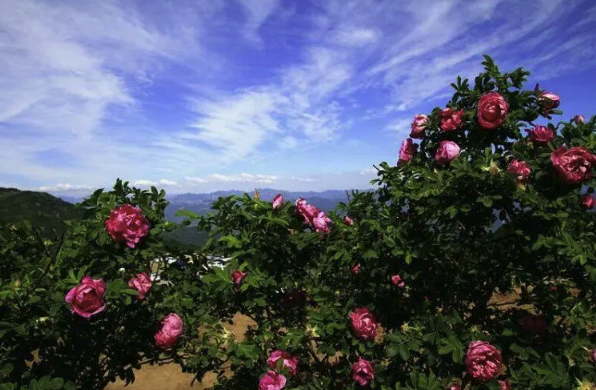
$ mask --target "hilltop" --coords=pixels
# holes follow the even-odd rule
[[[63,229],[62,221],[77,219],[81,216],[82,212],[72,204],[61,199],[44,192],[23,191],[13,188],[0,188],[0,223],[14,223],[27,220],[31,222],[32,226],[42,228],[47,234],[53,230],[59,231]]]

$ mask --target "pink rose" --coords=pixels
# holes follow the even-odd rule
[[[585,208],[588,209],[593,209],[596,204],[596,200],[594,199],[592,195],[586,194],[586,195],[582,197],[581,205]]]
[[[480,98],[478,105],[478,111],[477,115],[479,124],[482,128],[492,130],[490,129],[495,129],[501,126],[505,119],[508,111],[508,104],[500,94],[496,92],[492,92],[484,95]]]
[[[274,209],[278,209],[282,207],[284,202],[284,198],[283,195],[279,194],[277,194],[274,198],[272,204],[272,208]]]
[[[435,155],[435,158],[439,164],[447,164],[459,156],[461,150],[459,146],[453,141],[443,140],[439,145]]]
[[[355,265],[351,268],[351,272],[354,274],[358,274],[360,271],[361,266],[359,263]]]
[[[513,159],[509,164],[507,172],[514,176],[518,182],[524,182],[528,179],[531,172],[531,168],[527,164],[525,161],[521,161],[519,160]]]
[[[584,116],[580,115],[576,115],[574,118],[575,123],[578,124],[583,124],[585,123],[585,119]]]
[[[269,371],[260,379],[259,384],[259,390],[279,390],[283,389],[286,383],[286,378],[282,375],[278,374],[273,371]]]
[[[318,232],[330,233],[330,226],[332,222],[332,220],[328,217],[327,217],[325,212],[321,211],[320,211],[317,216],[313,219],[313,226],[315,227],[315,231]]]
[[[353,330],[357,337],[366,340],[371,340],[375,338],[377,327],[377,322],[373,314],[366,307],[360,307],[350,314],[351,323]]]
[[[413,143],[413,139],[409,138],[405,140],[404,140],[400,148],[399,155],[398,163],[404,163],[410,161],[413,157],[417,149],[417,145]]]
[[[105,227],[109,235],[117,242],[124,242],[131,248],[135,248],[139,241],[149,234],[149,224],[147,220],[143,215],[141,209],[128,204],[123,205],[119,206],[110,212],[110,216],[105,222]]]
[[[235,291],[238,291],[239,288],[245,278],[248,274],[248,273],[240,271],[241,270],[235,270],[231,275],[232,283],[233,281]]]
[[[464,110],[455,110],[450,108],[446,108],[441,110],[439,115],[440,119],[440,128],[444,131],[448,132],[453,131],[459,128],[462,124],[463,120]]]
[[[465,362],[466,368],[469,375],[476,380],[481,382],[485,382],[495,378],[500,372],[503,363],[501,354],[498,349],[486,342],[482,341],[472,341],[466,353]]]
[[[532,142],[541,144],[545,144],[553,140],[555,137],[554,131],[544,126],[538,125],[532,130],[525,130],[528,132],[529,138]]]
[[[538,100],[543,109],[543,114],[548,114],[552,110],[556,108],[560,105],[560,96],[556,94],[549,92],[542,92],[539,97]]]
[[[155,335],[154,334],[155,344],[162,349],[167,349],[173,346],[181,335],[183,330],[183,321],[178,315],[174,313],[170,313],[163,319],[161,323],[161,327]]]
[[[530,314],[528,314],[518,319],[518,323],[523,330],[530,333],[537,335],[544,334],[548,329],[548,325],[546,321],[543,317]]]
[[[399,288],[403,288],[405,285],[405,283],[402,279],[400,275],[396,274],[396,275],[391,276],[391,281],[393,285],[399,287]]]
[[[354,222],[353,219],[348,216],[345,216],[343,221],[346,226],[353,226]]]
[[[352,364],[352,379],[356,382],[361,386],[366,386],[370,381],[374,380],[375,376],[374,369],[370,361],[360,358]]]
[[[596,363],[596,349],[594,349],[591,354],[591,357],[592,361]]]
[[[81,283],[70,290],[65,297],[65,301],[69,304],[71,312],[75,312],[84,318],[88,318],[103,311],[106,306],[104,298],[106,287],[105,282],[101,279],[93,279],[88,276],[83,276]]]
[[[410,137],[420,139],[424,137],[424,133],[429,119],[425,114],[419,114],[414,117],[413,123],[412,121],[411,126],[411,130]]]
[[[460,385],[456,383],[452,383],[452,384],[449,389],[450,390],[461,390],[461,389]]]
[[[151,280],[148,274],[144,272],[137,274],[128,282],[128,286],[136,290],[140,293],[137,297],[138,300],[143,300],[148,292],[151,290],[152,284]]]
[[[593,175],[592,169],[596,162],[596,157],[586,149],[582,147],[574,147],[568,150],[566,146],[563,146],[551,153],[551,161],[555,169],[567,184],[579,184],[586,180],[592,179]]]
[[[286,351],[276,350],[272,352],[267,360],[267,365],[270,369],[276,371],[278,362],[281,359],[283,362],[283,368],[288,370],[291,375],[295,375],[297,371],[298,359],[290,354]]]
[[[501,390],[511,390],[512,388],[509,380],[507,379],[505,380],[499,380],[498,383],[499,385]]]

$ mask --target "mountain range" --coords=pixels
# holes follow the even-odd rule
[[[246,191],[232,190],[227,191],[220,191],[209,193],[190,193],[174,194],[167,197],[170,203],[166,210],[166,219],[175,222],[180,222],[185,218],[176,216],[176,212],[180,210],[186,210],[194,212],[198,214],[204,214],[210,211],[212,203],[220,197],[224,197],[233,195],[242,196]],[[258,189],[261,200],[271,201],[278,194],[282,194],[287,201],[294,201],[301,197],[306,199],[310,203],[325,211],[333,210],[339,203],[347,201],[349,191],[343,190],[330,190],[319,192],[310,191],[300,192],[296,192],[263,188],[265,189]],[[58,195],[61,199],[71,203],[77,203],[81,201],[83,197],[77,197]]]

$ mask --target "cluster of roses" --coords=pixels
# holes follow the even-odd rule
[[[551,161],[556,171],[566,183],[576,185],[592,177],[592,169],[596,164],[596,157],[586,149],[582,147],[574,147],[569,149],[564,145],[551,153]],[[498,92],[492,92],[484,95],[480,98],[476,115],[480,127],[487,130],[494,130],[500,127],[505,120],[510,106]],[[411,125],[410,137],[403,142],[400,149],[399,162],[404,163],[410,161],[416,153],[417,147],[411,138],[424,138],[429,119],[426,115],[420,114],[415,117]],[[463,123],[464,109],[445,108],[439,112],[440,128],[443,132],[451,132],[461,128]],[[448,140],[441,140],[435,155],[436,161],[442,165],[448,164],[459,156],[461,152],[460,146],[455,142]],[[527,130],[529,140],[536,145],[545,145],[554,139],[556,134],[553,129],[540,125],[531,130]],[[518,182],[523,183],[527,181],[531,173],[531,167],[524,161],[513,159],[509,163],[507,171],[516,178]],[[539,98],[543,115],[548,116],[560,103],[560,97],[554,93],[542,92]],[[596,204],[595,200],[589,194],[582,199],[582,205],[587,208],[593,208]],[[575,124],[583,124],[585,121],[582,115],[578,115],[574,117]]]
[[[105,227],[109,235],[117,242],[124,242],[129,248],[134,248],[149,233],[149,225],[140,208],[126,204],[118,207],[111,211],[110,216],[105,222]],[[70,308],[71,312],[76,313],[84,318],[89,318],[104,311],[106,307],[105,297],[106,285],[103,279],[94,279],[89,276],[84,276],[79,284],[73,288],[66,294],[65,299]],[[180,317],[174,313],[170,313],[161,322],[160,328],[154,335],[155,343],[159,348],[166,349],[172,347],[177,341],[183,330],[183,323]],[[128,286],[138,292],[137,301],[143,301],[152,288],[152,280],[146,272],[140,272],[128,281]]]
[[[270,370],[265,375],[260,378],[259,385],[259,390],[280,390],[284,388],[287,380],[284,374],[289,375],[294,375],[297,373],[298,359],[286,351],[278,350],[274,350],[269,356],[267,360],[267,365]]]
[[[470,344],[466,353],[465,363],[467,372],[474,381],[479,382],[486,382],[494,379],[503,374],[505,368],[503,362],[501,354],[499,350],[485,341],[473,341]],[[351,325],[355,335],[359,338],[365,340],[374,340],[376,336],[378,328],[378,322],[368,308],[362,307],[350,313]],[[371,361],[360,358],[352,364],[352,379],[361,386],[365,386],[375,378],[375,372]],[[502,390],[509,390],[511,387],[509,381],[506,379],[497,381]],[[451,390],[460,390],[460,385],[456,382],[451,386]]]

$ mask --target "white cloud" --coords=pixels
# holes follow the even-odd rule
[[[178,186],[178,183],[176,181],[165,179],[161,179],[159,182],[160,185],[167,186]]]
[[[368,168],[362,169],[360,172],[361,175],[365,176],[369,176],[377,173],[377,171],[374,167],[370,167]]]
[[[247,173],[243,173],[236,175],[228,175],[216,173],[208,176],[204,178],[198,177],[185,177],[186,181],[191,184],[221,183],[250,183],[269,184],[273,183],[279,179],[279,177],[274,175],[254,174]]]
[[[357,28],[353,29],[349,29],[338,32],[336,39],[338,44],[349,46],[353,46],[357,47],[360,46],[373,44],[378,38],[379,33],[373,29],[363,28]]]
[[[49,191],[66,191],[87,190],[91,190],[92,187],[84,185],[73,185],[69,183],[59,183],[59,184],[48,186],[42,186],[37,189],[40,191],[46,192]]]
[[[136,180],[133,184],[133,185],[138,186],[155,186],[158,184],[157,182],[143,179],[139,179],[141,180]]]
[[[237,0],[244,10],[246,17],[246,21],[244,27],[244,34],[245,38],[254,43],[260,44],[262,42],[258,32],[259,29],[266,21],[280,4],[280,0]]]

